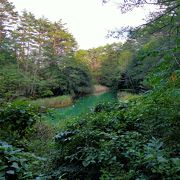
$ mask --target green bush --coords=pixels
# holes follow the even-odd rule
[[[29,152],[32,152],[39,156],[46,157],[50,156],[53,153],[54,149],[54,141],[52,141],[53,138],[56,131],[56,129],[52,126],[49,124],[42,121],[43,122],[38,122],[34,125],[33,129],[33,133],[31,133],[28,137],[29,142],[28,140],[27,148]]]
[[[24,152],[20,149],[15,148],[5,142],[0,141],[0,155],[1,153],[0,160],[0,179],[4,180],[4,179],[8,180],[17,179],[28,179],[30,180],[36,178],[33,176],[37,176],[39,174],[36,174],[37,172],[38,166],[43,159],[39,158],[34,155],[30,153]],[[36,172],[34,175],[32,166],[36,167]]]
[[[0,133],[2,138],[9,142],[15,143],[15,141],[22,139],[31,131],[33,126],[40,118],[39,108],[36,106],[31,105],[26,102],[22,101],[15,101],[17,102],[8,103],[1,107],[0,112],[0,124],[1,128]]]
[[[91,114],[87,114],[76,119],[70,123],[55,137],[56,147],[56,156],[52,159],[54,164],[52,167],[51,176],[55,179],[61,178],[74,179],[144,179],[171,179],[172,176],[175,180],[179,178],[180,168],[178,152],[180,146],[179,141],[179,110],[178,112],[179,103],[175,101],[174,88],[169,87],[167,83],[167,88],[155,89],[144,95],[126,102],[121,102],[113,105],[111,104],[99,104]]]

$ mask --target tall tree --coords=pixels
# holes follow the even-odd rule
[[[17,22],[18,15],[14,8],[13,4],[9,2],[6,0],[0,0],[0,47],[2,47],[6,42],[7,38],[10,38],[11,32]]]
[[[16,31],[14,31],[14,37],[16,40],[16,44],[17,50],[16,48],[17,55],[19,62],[22,66],[25,71],[27,72],[29,68],[28,67],[30,63],[29,62],[33,50],[34,50],[38,48],[36,41],[35,23],[36,21],[35,16],[31,13],[26,12],[28,11],[23,11],[22,15],[20,16],[20,20]]]
[[[60,21],[52,23],[49,24],[48,33],[48,42],[46,47],[45,48],[45,53],[47,57],[49,64],[59,64],[59,60],[65,56],[72,53],[76,50],[77,46],[77,44],[73,36],[66,30],[63,23],[62,25],[61,19]]]

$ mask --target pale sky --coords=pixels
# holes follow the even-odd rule
[[[47,18],[52,21],[57,21],[62,19],[62,22],[67,24],[66,26],[71,34],[72,33],[78,43],[80,49],[87,49],[100,46],[109,43],[121,41],[116,39],[110,38],[112,39],[107,39],[106,37],[108,30],[113,30],[111,29],[119,28],[125,25],[130,25],[135,26],[140,24],[144,22],[142,18],[145,18],[149,11],[147,8],[139,9],[127,14],[121,14],[118,8],[117,4],[112,3],[108,3],[104,5],[102,4],[102,0],[9,0],[15,5],[16,9],[20,12],[25,9],[33,13],[37,17],[45,16]]]

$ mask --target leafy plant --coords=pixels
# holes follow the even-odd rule
[[[1,153],[0,160],[0,179],[8,179],[6,180],[15,179],[34,179],[34,176],[32,166],[34,166],[38,167],[38,164],[44,159],[39,158],[34,155],[30,153],[24,152],[20,149],[17,149],[10,145],[5,142],[0,141],[0,155]]]
[[[5,105],[1,107],[0,114],[0,122],[1,128],[0,132],[2,137],[6,139],[5,140],[15,143],[15,141],[19,139],[23,139],[32,129],[33,125],[40,119],[40,111],[39,107],[35,106],[23,101],[16,101],[14,102],[5,104]]]

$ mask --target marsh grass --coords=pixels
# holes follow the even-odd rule
[[[59,108],[68,106],[72,105],[73,101],[71,96],[67,95],[62,95],[64,96],[60,96],[48,98],[44,98],[31,101],[30,102],[30,103],[35,105],[42,106],[49,108]]]

